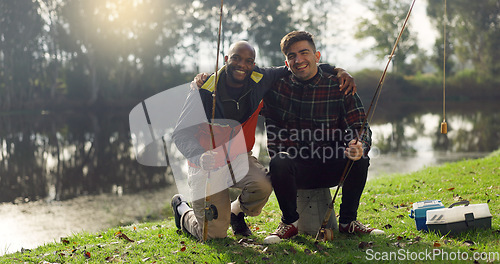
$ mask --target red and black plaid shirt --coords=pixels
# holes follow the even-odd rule
[[[306,82],[301,82],[291,74],[274,83],[273,87],[266,95],[264,99],[264,108],[262,113],[266,118],[266,127],[268,139],[268,150],[271,157],[282,151],[301,156],[307,159],[307,153],[311,154],[316,150],[319,156],[313,154],[313,158],[322,158],[327,155],[320,149],[326,147],[333,148],[337,155],[343,155],[343,149],[350,140],[357,138],[360,133],[365,117],[364,107],[358,95],[346,95],[339,90],[339,82],[336,76],[325,72],[318,68],[318,73],[311,79]],[[366,155],[371,145],[371,131],[367,123],[367,128],[360,138]]]

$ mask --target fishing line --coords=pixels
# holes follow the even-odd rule
[[[447,1],[445,0],[444,3],[444,9],[443,30],[443,36],[444,40],[443,47],[443,120],[441,124],[441,134],[447,134],[446,112],[445,110],[446,96],[446,34],[447,14]]]

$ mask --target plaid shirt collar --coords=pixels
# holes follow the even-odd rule
[[[324,74],[323,69],[322,71],[320,67],[317,67],[318,70],[316,75],[314,76],[310,79],[306,81],[299,80],[294,74],[290,74],[290,84],[296,86],[300,86],[309,87],[313,88],[318,85],[323,77]]]

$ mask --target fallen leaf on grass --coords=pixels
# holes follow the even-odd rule
[[[145,262],[151,259],[150,257],[145,257],[147,258],[142,259],[142,262]]]
[[[324,249],[319,243],[315,243],[316,246],[319,251],[323,251]]]
[[[409,240],[408,245],[411,245],[419,243],[419,242],[421,239],[420,237],[416,237],[412,239],[410,239],[410,242]]]
[[[90,259],[91,257],[91,253],[87,251],[85,251],[84,254],[85,258]]]
[[[397,218],[404,218],[404,215],[398,215]]]
[[[242,246],[245,247],[250,247],[251,245],[245,242],[243,242],[239,244]]]
[[[296,248],[290,247],[290,251],[294,254],[295,254],[298,252],[294,249]]]
[[[131,239],[126,235],[120,231],[119,230],[116,234],[115,232],[116,237],[124,239],[129,242],[133,242],[135,241]]]
[[[397,242],[393,244],[395,247],[402,248],[406,247],[406,243],[398,242]]]
[[[393,225],[387,224],[382,228],[387,229],[389,229],[393,227],[391,226]]]
[[[463,245],[467,246],[471,246],[475,244],[474,242],[470,240],[465,240],[467,241],[464,241]]]
[[[306,255],[310,255],[313,253],[308,249],[306,248],[304,251],[304,252]]]
[[[455,189],[455,187],[451,187],[446,190],[451,191]]]
[[[374,242],[370,241],[370,242],[361,241],[363,242],[361,242],[358,244],[358,248],[363,249],[368,248],[372,248],[374,246]]]
[[[61,242],[65,245],[69,244],[71,242],[69,240],[65,238],[61,238]]]
[[[435,247],[439,247],[442,245],[438,242],[434,242],[433,246]]]
[[[182,252],[186,251],[186,246],[182,246],[184,247],[180,247],[182,248],[173,252],[172,253],[172,254],[176,254],[180,252],[178,251]]]
[[[119,261],[118,259],[119,255],[115,255],[110,257],[109,256],[104,259],[108,262],[112,262]]]

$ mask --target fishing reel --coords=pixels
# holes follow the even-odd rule
[[[332,241],[334,237],[333,233],[333,229],[325,228],[321,228],[318,232],[317,239],[315,240],[320,241],[326,242],[327,241]]]
[[[218,217],[218,211],[215,205],[214,205],[210,203],[206,203],[205,206],[204,210],[205,218],[207,221],[211,221],[217,219]]]

